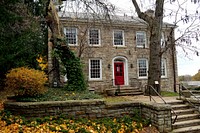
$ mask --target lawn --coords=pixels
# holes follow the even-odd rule
[[[165,91],[161,91],[161,96],[166,97],[180,96],[178,95],[180,94],[173,92]]]

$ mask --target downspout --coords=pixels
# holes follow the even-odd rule
[[[173,76],[174,80],[173,78],[174,82],[174,86],[173,84],[174,88],[174,92],[177,92],[176,87],[176,74],[177,70],[175,69],[177,69],[175,63],[176,65],[175,57],[176,59],[175,50],[175,45],[174,32],[174,28],[172,28],[172,33],[171,40],[171,44],[172,48],[171,46],[172,52],[172,62],[173,72]]]

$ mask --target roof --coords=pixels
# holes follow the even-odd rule
[[[146,25],[147,27],[147,23],[143,20],[137,17],[124,15],[125,16],[113,15],[102,15],[102,14],[100,15],[95,13],[91,14],[93,13],[82,13],[66,12],[58,12],[58,14],[61,20],[70,20],[68,19],[74,20],[78,20],[82,21],[86,20],[89,21],[87,20],[95,21],[93,20],[98,21],[109,22],[109,21],[116,24],[116,23],[119,24],[124,24],[124,23],[128,24],[141,25]],[[169,23],[164,22],[163,25],[163,27],[174,27],[174,25]]]

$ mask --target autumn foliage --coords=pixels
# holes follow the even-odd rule
[[[47,77],[43,71],[35,70],[36,69],[31,69],[24,67],[19,67],[21,68],[17,68],[13,69],[7,73],[6,78],[6,89],[14,92],[16,96],[35,96],[41,94],[43,94],[45,91],[44,83],[45,84],[47,80]]]
[[[22,132],[25,133],[149,133],[150,132],[155,133],[159,133],[154,130],[148,130],[148,132],[145,131],[145,126],[149,126],[137,121],[135,121],[133,117],[125,116],[121,118],[105,118],[93,120],[88,119],[84,118],[75,119],[73,118],[65,118],[67,117],[61,115],[59,116],[50,116],[42,118],[37,118],[29,119],[23,118],[25,117],[11,115],[9,112],[3,111],[4,112],[0,112],[0,132],[7,133],[18,133]]]

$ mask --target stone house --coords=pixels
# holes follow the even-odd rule
[[[85,14],[75,14],[67,13],[67,15],[60,14],[60,20],[64,29],[64,33],[67,39],[68,44],[73,51],[80,57],[84,65],[84,72],[90,88],[94,88],[95,90],[102,91],[110,87],[114,87],[118,85],[122,86],[131,86],[134,82],[138,82],[143,85],[147,84],[148,73],[149,51],[149,39],[150,35],[149,33],[147,24],[142,20],[138,18],[125,16],[116,16],[106,20],[102,18],[94,16],[89,16]],[[170,48],[166,50],[162,56],[161,71],[161,90],[173,91],[176,83],[177,75],[177,68],[176,53]],[[173,31],[173,26],[167,23],[163,23],[163,28],[161,44],[162,50],[165,50],[166,47],[171,46],[172,39],[174,38]],[[168,36],[173,36],[172,38]]]

